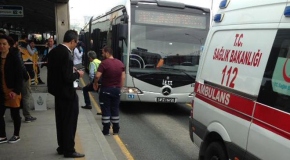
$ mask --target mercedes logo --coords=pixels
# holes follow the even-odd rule
[[[167,96],[171,93],[171,89],[167,87],[163,89],[162,92],[163,95]]]

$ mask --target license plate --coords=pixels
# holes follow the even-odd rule
[[[170,103],[175,103],[175,98],[169,98],[161,97],[157,97],[157,102]]]

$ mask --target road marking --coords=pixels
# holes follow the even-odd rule
[[[122,141],[118,135],[113,135],[114,138],[117,143],[125,156],[126,156],[127,160],[134,160],[133,156],[131,155],[129,151],[126,147],[124,143]]]
[[[82,147],[80,138],[78,134],[78,133],[77,131],[75,138],[75,145],[76,151],[80,153],[84,153]],[[78,160],[86,160],[84,156],[83,158],[78,158]]]
[[[192,107],[190,103],[186,103],[186,105],[190,107],[191,109]]]
[[[127,160],[134,160],[133,156],[131,154],[128,149],[127,149],[125,145],[122,141],[118,135],[113,135],[114,138],[116,142],[119,146],[124,155],[126,156]],[[93,105],[96,109],[98,113],[101,112],[101,111],[100,107],[91,94],[90,92],[89,95],[92,101]],[[85,85],[85,83],[83,79],[81,77],[80,82],[81,82],[84,87]]]

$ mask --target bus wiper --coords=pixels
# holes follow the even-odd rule
[[[141,51],[146,52],[149,50],[144,48],[138,47],[137,46],[137,50]]]
[[[136,77],[142,77],[152,75],[156,73],[145,73],[143,74],[136,74]]]
[[[186,70],[179,69],[167,67],[161,67],[158,69],[166,69],[171,70],[178,71],[186,75],[190,78],[194,80],[195,82],[195,78],[196,77],[192,76],[186,72]]]
[[[147,73],[142,73],[136,74],[136,77],[140,77],[149,76],[156,74],[167,74],[164,72],[159,72],[161,71],[157,72],[153,72]]]

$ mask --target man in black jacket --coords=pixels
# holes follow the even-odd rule
[[[73,82],[83,76],[84,72],[77,70],[73,67],[72,50],[77,46],[78,35],[76,31],[72,30],[68,30],[64,36],[63,44],[58,45],[58,46],[51,50],[48,56],[47,75],[47,80],[48,92],[55,97],[55,107],[56,125],[58,146],[57,150],[58,154],[64,154],[64,157],[73,158],[77,158],[84,157],[84,154],[77,153],[74,147],[75,143],[74,140],[77,126],[78,114],[79,114],[78,97],[76,93],[76,90],[73,86]]]

